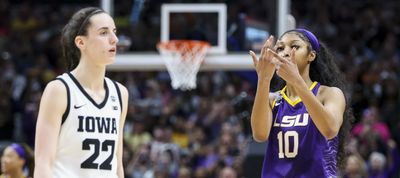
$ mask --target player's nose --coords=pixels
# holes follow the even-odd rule
[[[110,39],[111,44],[115,44],[118,43],[119,40],[116,34],[114,33],[112,33]]]
[[[290,51],[286,49],[280,53],[280,56],[284,58],[290,57]]]

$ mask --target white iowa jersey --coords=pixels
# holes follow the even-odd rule
[[[117,161],[118,139],[118,135],[122,134],[119,128],[119,124],[121,112],[121,97],[119,89],[116,83],[105,77],[105,87],[106,91],[105,98],[101,103],[96,103],[85,91],[75,78],[70,73],[66,73],[56,78],[63,82],[67,87],[68,102],[66,111],[64,115],[60,131],[55,160],[53,176],[56,178],[112,178],[117,177]]]

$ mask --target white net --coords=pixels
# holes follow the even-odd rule
[[[171,84],[174,89],[191,90],[196,88],[196,76],[208,50],[210,47],[209,43],[201,41],[183,40],[173,40],[166,42],[160,42],[157,47],[161,55],[169,73],[171,78]]]

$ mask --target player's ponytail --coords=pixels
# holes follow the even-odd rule
[[[61,44],[63,56],[67,62],[67,69],[70,71],[74,69],[79,63],[81,55],[80,51],[75,44],[75,38],[80,35],[87,36],[87,29],[90,24],[90,17],[96,14],[104,13],[104,11],[96,7],[87,7],[89,8],[84,8],[75,13],[64,27],[62,31],[61,38]]]
[[[336,60],[332,54],[326,46],[322,43],[320,43],[320,52],[316,54],[316,58],[310,65],[310,76],[311,80],[315,81],[319,81],[321,84],[332,87],[336,87],[340,88],[343,92],[345,97],[346,102],[346,106],[343,117],[343,122],[338,134],[339,141],[337,157],[337,168],[342,172],[344,168],[344,159],[346,155],[344,147],[348,139],[349,134],[354,118],[350,105],[351,105],[350,99],[349,97],[350,93],[349,89],[345,83],[345,79],[339,68],[336,64]]]

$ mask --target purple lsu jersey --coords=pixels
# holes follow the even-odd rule
[[[300,98],[295,101],[290,100],[285,93],[286,86],[280,92],[280,96],[272,103],[273,120],[263,164],[262,178],[280,178],[284,177],[309,178],[336,177],[336,158],[338,147],[338,137],[328,140],[321,134],[313,122],[304,105]],[[320,84],[314,81],[310,88],[314,95],[317,95]]]

